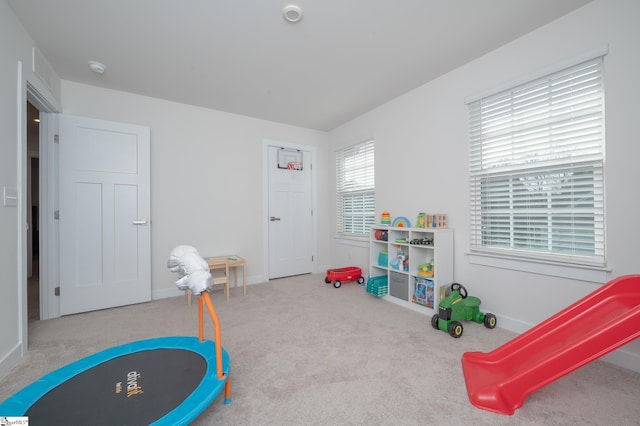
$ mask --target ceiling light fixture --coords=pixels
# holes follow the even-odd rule
[[[99,62],[95,61],[89,61],[88,64],[90,70],[97,74],[102,74],[106,71],[106,66],[103,64]]]
[[[300,21],[302,17],[302,11],[300,7],[296,5],[288,5],[283,8],[283,17],[288,21],[292,23],[296,23]]]

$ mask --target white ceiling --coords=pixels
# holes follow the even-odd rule
[[[232,0],[6,0],[37,45],[62,79],[130,92],[313,129],[328,131],[374,108],[555,19],[591,1],[589,0]],[[305,14],[298,24],[290,24],[282,18],[282,7],[291,3],[299,5]],[[86,64],[92,59],[107,65],[107,71],[101,76],[92,73]]]

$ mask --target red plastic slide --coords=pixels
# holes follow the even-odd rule
[[[462,365],[469,399],[476,407],[502,414],[511,415],[521,406],[528,395],[567,374],[640,337],[640,275],[630,275],[617,278],[534,327],[489,353],[469,352],[463,354]]]

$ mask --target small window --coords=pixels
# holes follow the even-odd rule
[[[605,266],[604,187],[604,95],[602,76],[603,58],[599,57],[496,94],[469,103],[469,146],[471,226],[471,252],[502,255],[516,258],[600,267]]]
[[[373,139],[336,151],[336,181],[337,203],[337,232],[342,235],[359,236],[368,235],[370,227],[374,225],[375,217],[374,140]]]

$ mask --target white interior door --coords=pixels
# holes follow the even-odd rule
[[[270,146],[268,151],[269,159],[268,163],[269,195],[269,278],[277,278],[308,273],[312,272],[312,216],[311,175],[310,152]],[[293,164],[293,170],[287,169],[289,163],[302,163],[298,166]]]
[[[72,116],[60,116],[59,160],[60,168],[60,313],[63,315],[149,301],[151,297],[150,262],[150,129],[145,127]]]

